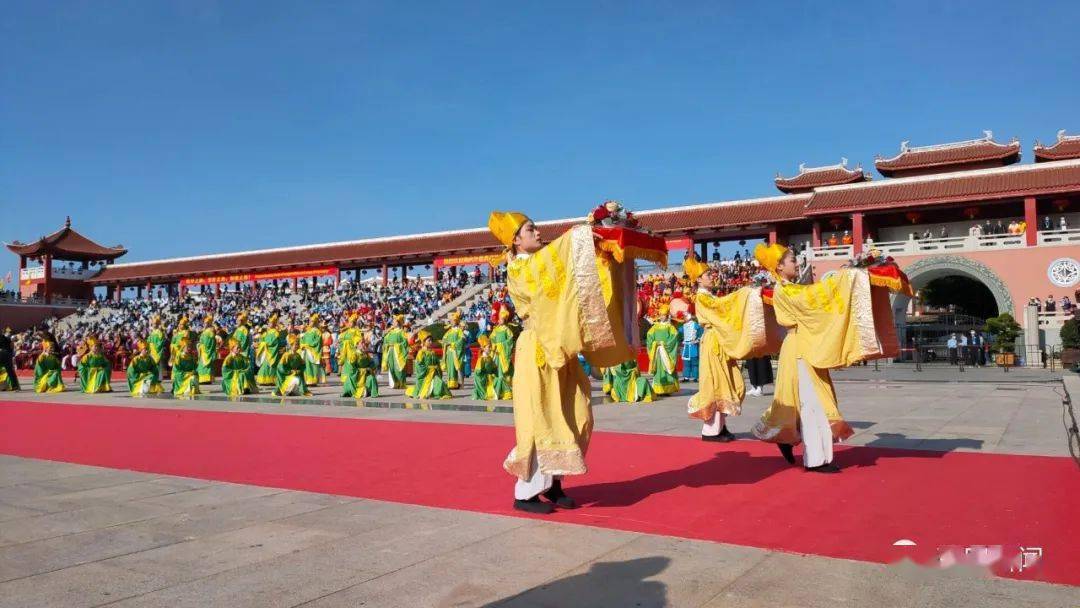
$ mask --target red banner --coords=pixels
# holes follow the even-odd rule
[[[244,273],[203,277],[195,277],[185,278],[180,281],[180,285],[184,287],[267,280],[320,277],[325,276],[338,276],[339,270],[335,267],[320,267],[307,269],[293,270],[269,271],[254,273]]]
[[[666,241],[667,251],[688,250],[692,249],[693,243],[689,237],[682,237],[684,238],[667,239]]]
[[[437,268],[443,267],[490,264],[492,259],[496,254],[479,254],[475,255],[453,256],[448,257],[437,258],[434,263]]]

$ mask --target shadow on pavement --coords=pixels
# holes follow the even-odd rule
[[[666,557],[648,557],[619,562],[599,562],[593,564],[588,572],[553,581],[526,591],[517,595],[486,604],[484,608],[529,606],[538,607],[563,606],[586,607],[616,607],[627,606],[650,608],[667,606],[667,586],[661,582],[644,580],[662,572],[670,565],[670,559]]]

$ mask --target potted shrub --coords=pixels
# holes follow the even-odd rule
[[[1011,366],[1016,364],[1015,343],[1021,332],[1021,327],[1009,313],[1003,313],[987,320],[987,330],[994,338],[998,353],[995,357],[995,362],[999,365]]]
[[[1080,321],[1074,318],[1067,321],[1063,324],[1060,330],[1060,336],[1062,345],[1062,349],[1060,357],[1063,368],[1068,369],[1076,368],[1080,362]]]

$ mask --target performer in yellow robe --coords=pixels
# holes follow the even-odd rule
[[[312,396],[306,385],[304,374],[306,364],[300,353],[300,341],[298,335],[294,333],[289,333],[286,339],[286,350],[279,359],[276,372],[276,386],[273,392],[274,396]]]
[[[776,276],[778,283],[771,298],[777,323],[789,329],[780,350],[774,400],[752,431],[760,439],[778,444],[785,459],[794,465],[793,446],[804,442],[803,464],[808,471],[832,473],[840,470],[833,462],[833,442],[849,438],[854,433],[838,411],[836,396],[828,370],[872,359],[897,356],[898,346],[887,288],[871,287],[869,273],[864,269],[845,268],[819,282],[808,285],[796,284],[798,266],[793,252],[776,244],[768,246],[760,245],[754,251],[759,263]]]
[[[702,441],[732,442],[736,437],[726,428],[726,416],[740,414],[745,394],[745,385],[738,361],[754,353],[776,349],[780,342],[779,333],[763,303],[759,287],[745,287],[721,297],[712,294],[716,279],[715,273],[694,256],[684,261],[684,270],[691,283],[696,283],[695,309],[698,320],[705,329],[700,342],[699,391],[687,402],[690,417],[702,420]]]
[[[404,315],[398,314],[393,316],[392,328],[384,334],[381,361],[381,370],[388,374],[388,383],[390,387],[396,389],[405,388],[407,373],[406,369],[409,344],[409,335],[404,326]]]
[[[251,377],[255,378],[255,353],[252,347],[251,328],[249,324],[249,318],[247,312],[242,312],[237,315],[236,325],[231,336],[232,339],[236,340],[241,354],[247,358],[249,364]]]
[[[214,376],[214,363],[218,356],[218,339],[213,317],[207,314],[204,319],[204,327],[199,336],[197,348],[198,360],[197,374],[200,384],[208,384],[213,382]]]
[[[299,353],[304,362],[304,377],[306,386],[314,387],[325,380],[325,369],[322,364],[322,329],[320,325],[320,319],[318,314],[312,314],[308,328],[300,337]]]
[[[222,380],[221,385],[224,394],[229,397],[237,397],[248,394],[258,394],[258,389],[249,359],[238,340],[229,338],[229,353],[222,362]]]
[[[42,352],[36,360],[34,370],[34,384],[36,393],[57,393],[66,391],[61,372],[61,362],[55,354],[55,345],[50,341],[45,340],[42,344]]]
[[[504,461],[504,468],[517,478],[514,508],[535,513],[550,513],[554,505],[570,509],[577,504],[562,491],[561,476],[586,473],[585,459],[593,425],[590,401],[591,384],[576,356],[584,352],[591,365],[612,366],[635,356],[624,335],[622,311],[628,273],[609,257],[598,255],[591,227],[576,226],[545,246],[534,223],[521,213],[496,211],[489,216],[489,229],[507,249],[508,291],[525,326],[518,338],[514,354],[513,398],[516,444]],[[541,502],[541,493],[551,502]]]

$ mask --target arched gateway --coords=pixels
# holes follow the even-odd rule
[[[1006,312],[1012,314],[1014,310],[1013,299],[1006,285],[994,271],[981,262],[965,257],[943,255],[925,258],[917,261],[904,268],[913,286],[916,290],[939,278],[958,275],[972,279],[986,286],[993,296],[999,313]],[[893,309],[898,321],[902,322],[910,297],[900,294],[893,296]]]

